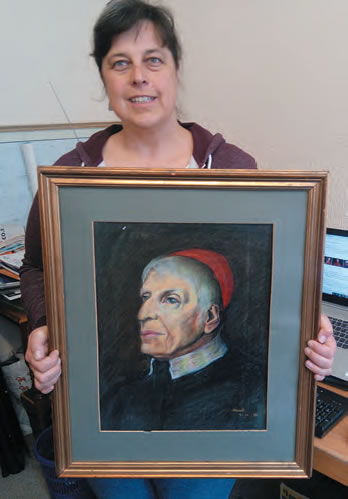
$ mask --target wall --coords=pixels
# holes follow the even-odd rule
[[[50,165],[54,163],[58,157],[75,147],[76,142],[76,138],[71,130],[44,130],[46,131],[20,132],[0,132],[0,223],[13,223],[25,226],[31,204],[33,197],[33,193],[30,184],[27,167],[22,148],[22,144],[29,144],[31,148],[34,165]],[[87,139],[89,135],[98,130],[96,129],[77,129],[76,132],[79,139],[83,141]],[[36,176],[34,167],[32,174]]]
[[[347,97],[348,79],[348,2],[344,0],[185,0],[166,0],[166,4],[174,10],[185,51],[185,58],[181,81],[180,107],[183,119],[198,121],[213,131],[222,131],[227,139],[252,153],[262,169],[305,169],[330,171],[328,225],[348,229],[348,101]],[[93,23],[105,0],[34,0],[17,3],[12,0],[2,0],[0,22],[1,67],[5,69],[0,80],[0,125],[67,122],[49,82],[51,82],[71,121],[109,121],[113,116],[107,109],[98,75],[90,58],[90,34]]]
[[[348,32],[348,1],[341,0],[228,0],[189,2],[175,0],[169,3],[175,5],[186,49],[183,104],[187,118],[196,120],[208,126],[211,130],[222,131],[227,139],[251,152],[262,169],[326,170],[330,172],[329,187],[328,226],[348,229]],[[186,6],[193,4],[201,6],[196,21],[191,7],[191,15],[186,14]]]

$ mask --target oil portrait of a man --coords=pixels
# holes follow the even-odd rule
[[[224,244],[207,245],[213,227],[196,227],[195,238],[190,235],[189,227],[151,224],[104,224],[96,229],[96,266],[100,357],[101,429],[106,431],[199,430],[235,430],[266,429],[267,343],[268,317],[267,296],[269,299],[271,231],[269,227],[214,227],[214,237],[221,236]],[[265,262],[259,273],[262,277],[255,275],[254,293],[259,293],[262,284],[266,307],[258,330],[242,344],[241,337],[228,331],[231,320],[230,308],[238,287],[242,285],[240,267],[248,265],[240,259],[252,256],[242,252],[247,247],[252,248],[251,239],[264,238],[261,248]],[[101,248],[114,233],[120,257],[122,248],[133,247],[132,253],[122,251],[123,258],[141,254],[139,245],[129,244],[136,237],[145,241],[159,229],[167,234],[166,243],[152,245],[149,254],[170,247],[174,249],[147,259],[142,254],[137,260],[139,270],[128,271],[136,300],[129,302],[123,294],[125,279],[114,281],[115,292],[105,297],[105,272],[107,259]],[[119,297],[115,299],[114,320],[110,321],[104,301],[109,302],[114,294]],[[254,341],[263,357],[255,359],[248,345]],[[247,240],[238,247],[233,242],[233,233]],[[229,254],[234,252],[238,268],[235,276]],[[126,274],[126,267],[122,265],[116,274]],[[132,315],[134,319],[131,324],[125,320]],[[183,248],[177,250],[180,239]],[[255,296],[249,296],[249,300],[257,300]],[[232,236],[226,241],[226,233]]]

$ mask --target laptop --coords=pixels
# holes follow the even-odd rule
[[[323,299],[322,310],[329,318],[333,326],[334,334],[337,344],[337,349],[332,370],[332,376],[348,387],[348,230],[330,229],[328,227],[325,240],[325,251],[323,281]]]

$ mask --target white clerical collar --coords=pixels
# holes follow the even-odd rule
[[[169,361],[170,365],[169,369],[172,379],[176,379],[188,374],[196,372],[204,368],[213,362],[225,355],[227,351],[227,347],[223,342],[220,335],[216,335],[210,342],[195,350],[182,356],[173,359]],[[152,359],[149,374],[151,375],[153,370],[152,366],[154,359]]]

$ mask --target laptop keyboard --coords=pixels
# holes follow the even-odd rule
[[[335,339],[336,339],[337,346],[346,349],[348,348],[348,321],[331,317],[329,317],[329,319],[332,325]]]
[[[321,438],[336,424],[337,424],[346,413],[348,400],[341,396],[319,386],[317,389],[316,408],[315,427],[315,437]]]

